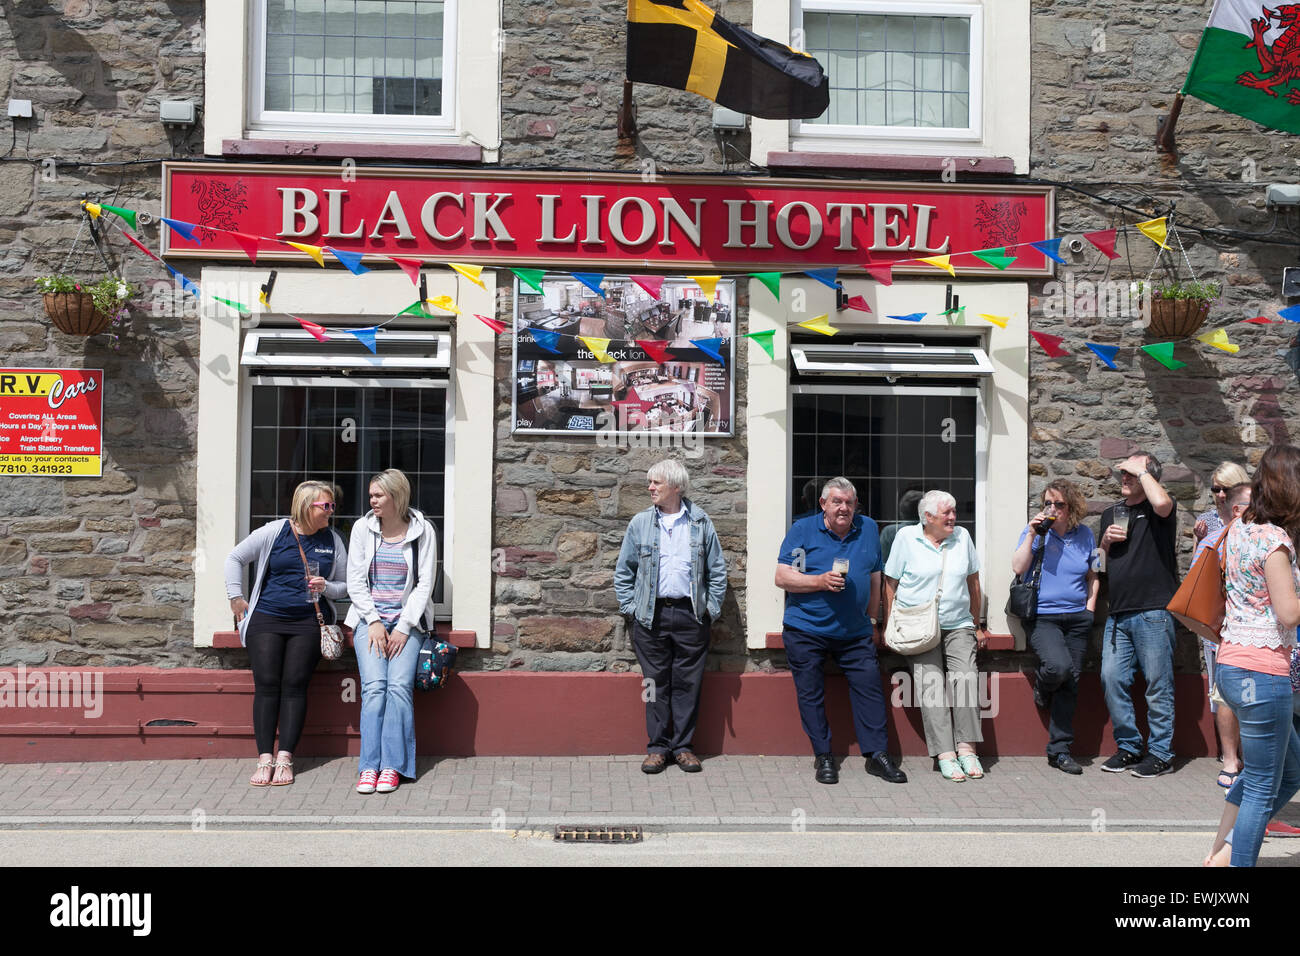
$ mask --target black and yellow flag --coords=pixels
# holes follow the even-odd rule
[[[829,82],[818,60],[724,20],[698,0],[628,0],[627,49],[627,80],[691,91],[736,111],[767,119],[808,119],[820,116],[829,106]]]

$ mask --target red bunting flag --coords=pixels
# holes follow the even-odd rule
[[[390,260],[399,266],[418,288],[419,282],[419,273],[424,264],[423,260],[406,258],[402,258],[389,256]]]
[[[1066,350],[1062,349],[1060,346],[1063,341],[1063,337],[1032,331],[1030,333],[1050,357],[1063,357],[1071,354]]]
[[[867,262],[863,267],[877,282],[887,286],[892,284],[892,264],[876,265]]]
[[[631,275],[629,277],[633,282],[646,291],[657,300],[661,298],[661,289],[664,281],[663,277],[648,275]]]
[[[867,313],[872,313],[871,309],[863,296],[859,295],[848,299],[843,308],[860,311]]]
[[[612,402],[611,404],[616,407],[620,405],[636,406],[643,413],[648,412],[648,410],[654,406],[654,402],[650,401],[646,401],[641,398],[634,387],[629,387],[627,391],[624,399]]]
[[[296,316],[294,316],[301,326],[319,341],[326,342],[329,338],[322,326],[305,320]]]
[[[1083,233],[1085,238],[1109,259],[1113,260],[1119,258],[1119,254],[1115,250],[1117,229],[1098,231]]]
[[[1251,324],[1274,324],[1274,320],[1270,319],[1264,315],[1242,320],[1246,323]]]
[[[504,332],[506,328],[505,324],[496,319],[485,316],[475,313],[475,317],[479,319],[490,328],[498,335]]]
[[[160,259],[137,239],[129,234],[120,227],[116,227],[126,239],[152,259],[161,262],[162,260]]]
[[[661,364],[667,360],[667,348],[670,343],[664,340],[635,340],[637,345],[641,347],[656,363]]]
[[[245,233],[229,230],[228,233],[231,237],[241,248],[245,253],[251,262],[256,263],[258,245],[259,237]]]

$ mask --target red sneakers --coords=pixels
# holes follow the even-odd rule
[[[378,776],[376,791],[384,794],[397,790],[401,779],[395,770],[382,770]]]
[[[1273,820],[1266,825],[1266,835],[1273,836],[1291,837],[1300,836],[1300,829],[1294,826],[1279,820]]]
[[[360,772],[359,779],[356,787],[356,791],[361,794],[373,794],[376,790],[378,775],[375,770],[366,770]]]

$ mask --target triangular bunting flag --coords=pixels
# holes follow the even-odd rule
[[[496,319],[478,314],[473,315],[494,331],[498,335],[504,332],[506,328],[506,324]]]
[[[223,304],[235,310],[241,314],[248,314],[252,312],[251,308],[239,302],[219,297],[213,296],[214,300]]]
[[[629,387],[623,399],[614,401],[611,404],[616,407],[621,405],[636,406],[642,413],[646,412],[653,406],[654,402],[642,400],[634,387]]]
[[[1057,238],[1029,243],[1032,247],[1038,250],[1047,257],[1059,263],[1065,264],[1068,261],[1059,254],[1059,248],[1062,238],[1057,236]]]
[[[664,363],[667,359],[667,348],[670,343],[664,340],[635,340],[636,344],[651,357],[652,360],[659,364]]]
[[[602,299],[607,296],[601,286],[605,274],[587,273],[579,273],[575,272],[570,274],[586,287],[599,295]]]
[[[373,354],[377,354],[376,349],[376,327],[370,327],[361,329],[352,329],[346,330],[355,337]]]
[[[837,287],[836,276],[837,278],[838,268],[826,268],[822,269],[804,270],[805,275],[833,289]]]
[[[745,336],[757,343],[770,357],[774,359],[774,340],[775,330],[768,330],[764,331],[748,333]]]
[[[537,345],[546,350],[555,354],[560,354],[558,349],[555,346],[559,339],[560,333],[552,331],[528,327],[526,330]]]
[[[452,297],[448,295],[442,295],[426,300],[428,304],[442,311],[449,312],[459,315],[461,313]]]
[[[888,286],[892,284],[892,264],[880,265],[875,265],[868,263],[863,268],[880,284]]]
[[[844,309],[860,311],[867,313],[873,312],[863,296],[859,295],[848,298],[844,305]]]
[[[607,338],[601,338],[585,336],[577,336],[601,363],[613,363],[615,360],[607,354],[607,349],[611,340]]]
[[[663,277],[647,275],[633,275],[628,277],[638,286],[643,289],[656,299],[660,299],[661,289],[664,281]]]
[[[1143,346],[1141,349],[1168,369],[1175,370],[1185,367],[1186,363],[1173,359],[1175,345],[1174,341]]]
[[[297,249],[306,253],[320,265],[324,267],[323,248],[318,246],[300,243],[284,240],[285,244]]]
[[[981,313],[980,317],[1001,328],[1005,329],[1010,317]]]
[[[961,315],[964,319],[965,306],[960,306],[955,308],[951,308],[938,314],[942,317],[949,317],[955,315]]]
[[[102,213],[102,207],[98,204],[83,200],[80,205],[92,219],[98,219]]]
[[[1115,250],[1117,229],[1101,230],[1082,234],[1085,238],[1109,259],[1113,260],[1119,258],[1119,254]]]
[[[131,210],[104,204],[99,204],[100,211],[112,213],[116,215],[128,223],[132,229],[138,231],[137,224],[137,213]]]
[[[946,272],[955,277],[956,273],[950,262],[950,255],[935,256],[920,258],[916,260]]]
[[[400,311],[397,315],[406,315],[408,314],[420,316],[429,316],[430,314],[422,301],[418,301]]]
[[[773,296],[779,300],[780,296],[780,282],[782,274],[779,272],[758,272],[749,274],[752,278],[756,279],[769,289]]]
[[[919,322],[925,317],[926,313],[920,312],[901,315],[887,315],[887,318],[904,321],[913,322]]]
[[[1119,347],[1100,345],[1085,341],[1085,345],[1097,355],[1107,366],[1113,370],[1118,370],[1113,360],[1119,351]]]
[[[543,293],[541,282],[545,275],[545,270],[525,269],[512,269],[513,274],[523,283],[539,293]]]
[[[239,245],[251,262],[256,263],[259,237],[235,231],[228,231],[228,235]]]
[[[424,264],[423,260],[389,256],[388,258],[402,269],[405,274],[410,278],[414,285],[419,286],[419,274]]]
[[[716,285],[721,279],[721,275],[694,275],[688,277],[696,283],[704,293],[707,300],[712,301],[715,296]]]
[[[1063,337],[1034,331],[1029,332],[1038,343],[1042,347],[1049,357],[1066,357],[1071,353],[1061,348],[1061,344],[1064,340]]]
[[[1136,228],[1163,249],[1170,249],[1166,242],[1167,236],[1167,216],[1155,219],[1137,223]]]
[[[829,324],[829,314],[824,314],[813,319],[798,323],[800,327],[828,336],[834,336],[839,330]]]
[[[370,271],[370,269],[362,264],[363,255],[359,253],[341,251],[331,247],[324,247],[333,255],[351,272],[355,275],[360,275]]]
[[[724,340],[720,337],[711,337],[713,338],[691,339],[691,343],[721,364],[726,364],[724,357],[719,352],[721,345]]]
[[[153,260],[161,262],[163,261],[137,239],[118,226],[118,230],[124,238],[128,240],[133,245]]]
[[[1258,316],[1244,320],[1242,321],[1248,324],[1274,324],[1274,320],[1268,318],[1264,316]]]
[[[165,264],[166,269],[175,279],[179,280],[184,290],[195,296],[197,298],[201,298],[201,292],[198,286],[187,277],[170,266]]]
[[[185,240],[201,244],[201,240],[194,235],[195,225],[191,223],[160,216],[160,220],[168,226]]]
[[[1229,341],[1227,331],[1221,328],[1197,336],[1198,340],[1206,344],[1231,354],[1236,354],[1241,347]]]
[[[1296,305],[1280,310],[1276,313],[1288,322],[1300,322],[1300,305]]]
[[[466,278],[486,291],[486,287],[481,278],[483,267],[478,265],[459,263],[448,263],[447,266],[460,275]]]
[[[328,341],[329,337],[322,326],[305,320],[296,316],[294,316],[301,326],[319,341]],[[370,348],[372,352],[374,351],[373,344],[373,334],[371,338],[372,343]]]
[[[977,251],[971,254],[977,258],[1001,270],[1005,270],[1010,265],[1016,261],[1017,256],[1007,254],[1007,249],[1003,248],[994,248]]]

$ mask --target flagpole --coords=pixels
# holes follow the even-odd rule
[[[634,138],[637,131],[632,102],[632,82],[625,78],[623,86],[623,98],[617,121],[617,132],[620,140],[630,140]]]
[[[1178,120],[1185,97],[1180,91],[1175,97],[1169,113],[1163,120],[1158,129],[1155,142],[1158,151],[1177,155],[1177,149],[1174,139],[1174,128]]]

